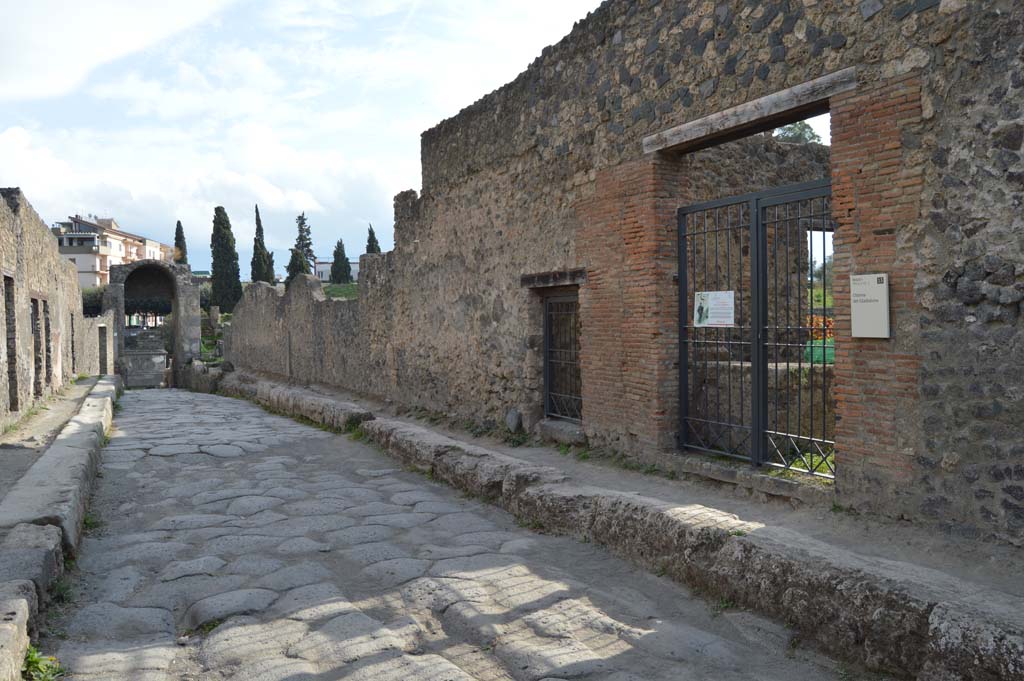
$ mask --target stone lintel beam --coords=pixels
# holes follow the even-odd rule
[[[857,84],[856,67],[849,67],[701,118],[668,129],[643,138],[643,153],[693,151],[768,130],[797,120],[827,112],[829,97],[855,88]]]

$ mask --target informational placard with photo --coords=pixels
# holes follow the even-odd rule
[[[735,298],[734,291],[700,291],[695,293],[693,326],[697,328],[711,327],[716,328],[735,326]]]

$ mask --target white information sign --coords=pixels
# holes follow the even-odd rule
[[[862,274],[850,276],[852,337],[890,338],[888,274]]]
[[[735,300],[734,291],[699,291],[695,293],[693,326],[697,328],[708,327],[735,327]]]

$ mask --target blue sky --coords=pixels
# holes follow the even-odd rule
[[[349,256],[357,257],[365,248],[367,224],[372,222],[384,249],[392,245],[392,198],[398,191],[420,188],[419,134],[512,78],[598,4],[600,0],[377,0],[368,3],[343,0],[180,0],[172,4],[116,0],[7,2],[0,30],[0,186],[20,186],[48,224],[74,213],[114,216],[125,228],[169,243],[177,218],[185,225],[193,268],[208,269],[213,206],[224,205],[232,221],[244,277],[248,274],[254,226],[253,207],[257,202],[278,269],[282,271],[295,233],[294,217],[303,210],[310,221],[317,255],[329,259],[336,239],[344,238]]]
[[[364,252],[368,222],[373,224],[385,251],[392,246],[392,199],[398,191],[420,188],[419,134],[513,78],[548,46],[567,34],[601,0],[178,0],[170,4],[131,0],[0,0],[4,5],[0,33],[0,186],[20,186],[47,224],[76,213],[115,217],[125,229],[170,243],[178,218],[185,227],[193,269],[208,269],[213,207],[224,205],[233,223],[243,276],[248,276],[254,226],[253,207],[257,202],[279,273],[284,268],[295,233],[294,216],[305,210],[318,257],[330,259],[336,239],[343,238],[350,258]]]

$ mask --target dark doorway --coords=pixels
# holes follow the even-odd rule
[[[832,394],[834,350],[831,317],[831,236],[833,231],[830,182],[822,180],[689,206],[679,210],[680,310],[680,405],[679,446],[826,477],[834,477],[834,399]]]
[[[4,291],[6,351],[9,394],[9,411],[19,411],[18,381],[17,368],[18,361],[17,351],[16,318],[14,287],[14,281],[12,277],[3,276]]]
[[[33,366],[34,370],[33,383],[33,389],[35,397],[41,397],[43,393],[44,356],[42,344],[42,336],[40,307],[39,300],[35,299],[31,299],[31,326],[33,341]]]
[[[53,357],[51,327],[50,313],[48,301],[42,301],[43,323],[44,355],[45,364],[44,375],[44,383],[47,388],[52,385],[53,377]]]
[[[578,421],[582,419],[582,404],[580,358],[580,326],[578,292],[546,296],[544,300],[545,315],[544,319],[545,333],[544,354],[545,416]]]
[[[167,269],[158,265],[144,264],[131,272],[124,280],[124,309],[125,313],[124,350],[120,360],[126,387],[138,388],[159,387],[169,385],[167,370],[174,360],[176,331],[179,322],[177,313],[176,284],[173,274]]]
[[[109,373],[108,368],[107,333],[107,326],[98,326],[98,333],[99,355],[99,369],[100,375],[105,375]]]

